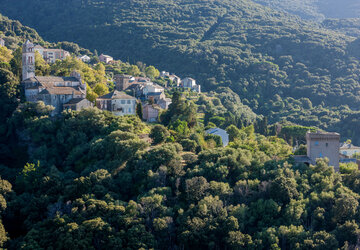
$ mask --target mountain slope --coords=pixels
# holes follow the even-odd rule
[[[29,27],[23,25],[18,21],[12,20],[0,14],[0,37],[4,37],[5,38],[6,46],[9,48],[16,48],[18,44],[18,43],[23,42],[28,39],[29,39],[35,42],[43,44],[44,42],[43,40],[35,30]]]
[[[36,28],[45,39],[53,41],[63,40],[74,41],[85,47],[107,53],[123,60],[142,61],[178,73],[182,76],[194,76],[207,91],[225,86],[229,87],[239,95],[244,103],[251,106],[255,112],[269,116],[271,122],[284,118],[294,122],[340,131],[350,138],[352,132],[342,131],[342,120],[350,115],[360,116],[355,111],[360,103],[360,94],[359,76],[360,68],[359,57],[356,53],[358,46],[354,38],[324,29],[295,17],[269,9],[248,0],[215,0],[211,1],[191,0],[169,1],[157,0],[151,1],[137,0],[117,1],[113,0],[101,1],[94,0],[84,1],[57,1],[33,0],[30,6],[26,0],[0,0],[3,14],[19,19],[25,24]]]
[[[360,18],[348,18],[344,19],[326,19],[322,22],[322,26],[332,30],[335,30],[350,36],[356,37],[360,37]]]
[[[279,10],[285,11],[299,16],[306,19],[310,19],[319,21],[328,18],[354,18],[359,17],[360,11],[360,5],[359,1],[355,0],[344,0],[340,1],[336,0],[255,0],[255,2],[259,3],[266,6]]]

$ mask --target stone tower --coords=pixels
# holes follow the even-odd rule
[[[306,134],[307,144],[307,155],[311,160],[311,164],[315,164],[317,158],[322,158],[327,157],[329,160],[329,165],[334,167],[335,171],[339,172],[339,164],[340,156],[339,158],[340,140],[340,135],[337,133],[327,133],[317,132],[313,133],[309,132]]]
[[[32,77],[35,77],[35,57],[34,44],[27,40],[24,44],[22,50],[22,80],[25,80]]]
[[[128,75],[116,75],[114,76],[115,86],[116,90],[121,91],[125,90],[131,85],[130,82],[130,81],[132,77]]]

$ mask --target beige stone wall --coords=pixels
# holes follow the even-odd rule
[[[136,109],[136,100],[134,99],[114,99],[116,100],[112,100],[111,105],[112,105],[111,109],[114,114],[119,116],[124,115],[135,115]],[[129,101],[130,103],[127,102]]]
[[[360,149],[358,148],[352,148],[348,149],[344,148],[346,149],[341,149],[340,152],[341,153],[347,156],[351,157],[356,153],[360,153]]]
[[[321,158],[325,158],[325,157],[329,159],[329,165],[334,167],[335,171],[339,171],[339,164],[340,156],[339,158],[340,142],[340,135],[335,133],[324,134],[318,133],[307,133],[306,137],[307,139],[307,156],[312,160],[312,164],[316,164],[316,159]]]

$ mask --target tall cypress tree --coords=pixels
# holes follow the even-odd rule
[[[143,109],[142,104],[143,103],[139,102],[136,107],[136,112],[137,116],[141,119],[143,119]]]

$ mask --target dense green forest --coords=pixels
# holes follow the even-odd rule
[[[357,243],[359,210],[358,171],[352,170],[343,175],[337,174],[323,161],[319,161],[316,166],[294,166],[289,154],[291,148],[280,139],[254,134],[252,127],[241,130],[231,129],[235,135],[229,148],[200,149],[197,153],[186,150],[193,150],[201,145],[196,138],[201,139],[201,132],[188,128],[188,133],[178,128],[171,132],[161,125],[153,126],[150,135],[154,140],[153,146],[139,138],[151,128],[135,117],[116,117],[108,113],[93,109],[63,114],[63,118],[55,121],[47,116],[51,108],[40,104],[23,104],[13,115],[9,122],[23,144],[28,144],[29,163],[20,168],[1,166],[2,179],[0,183],[2,224],[0,242],[2,246],[14,249],[43,249],[51,247],[55,249],[117,249],[121,248],[132,249],[204,248],[221,249],[295,249],[335,249],[342,246],[352,247]],[[175,135],[178,141],[189,140],[183,146],[176,142],[164,142],[170,134]],[[188,147],[194,142],[194,148]]]
[[[253,0],[256,2],[275,9],[284,11],[300,16],[301,18],[315,20],[320,21],[326,18],[352,18],[359,17],[360,11],[360,3],[356,0],[343,0],[339,1],[335,0]]]
[[[202,148],[202,131],[197,127],[174,127],[175,122],[167,127],[157,125],[151,128],[135,117],[115,117],[111,113],[90,109],[79,112],[64,113],[62,119],[54,120],[48,116],[51,108],[40,103],[21,105],[11,117],[9,123],[20,143],[28,146],[29,162],[23,167],[1,165],[2,178],[0,182],[1,216],[0,245],[12,249],[74,249],[121,249],[150,249],[184,248],[189,249],[209,248],[214,249],[335,249],[339,247],[352,247],[356,244],[359,231],[359,192],[356,180],[360,172],[349,169],[346,174],[337,174],[323,161],[319,161],[316,166],[294,166],[290,156],[291,148],[279,138],[256,135],[251,127],[241,129],[231,128],[232,142],[228,148]],[[150,137],[154,139],[152,145],[140,138],[151,129]],[[174,117],[186,125],[187,116]],[[179,107],[172,106],[171,115]],[[171,139],[172,135],[176,137],[175,143]]]
[[[329,29],[335,30],[353,37],[360,37],[360,18],[348,18],[346,19],[326,19],[322,22],[322,26]]]
[[[136,62],[143,61],[158,68],[176,72],[181,76],[194,76],[205,90],[215,90],[220,87],[229,87],[239,96],[242,103],[249,106],[257,114],[267,116],[271,123],[284,120],[308,126],[315,126],[328,130],[338,131],[346,138],[352,138],[354,143],[360,143],[356,136],[359,132],[360,113],[358,109],[360,102],[359,94],[360,44],[355,38],[323,28],[317,24],[303,21],[299,18],[264,7],[249,0],[223,1],[202,1],[198,0],[164,1],[157,0],[153,1],[132,0],[126,1],[53,1],[35,0],[30,3],[23,0],[16,1],[0,0],[3,13],[35,28],[47,40],[54,41],[65,40],[77,42],[84,47],[109,54],[124,61]]]
[[[135,116],[117,117],[106,111],[90,108],[79,112],[65,111],[57,120],[49,115],[53,107],[38,103],[24,103],[20,85],[21,63],[18,45],[30,37],[47,46],[35,31],[15,22],[17,29],[11,28],[12,20],[2,17],[6,29],[2,30],[14,51],[0,47],[0,247],[10,249],[338,249],[354,249],[360,233],[359,182],[360,171],[350,166],[342,166],[340,173],[335,173],[325,160],[319,160],[315,166],[296,165],[292,157],[292,147],[282,139],[302,141],[306,131],[315,128],[295,126],[283,120],[283,128],[277,138],[274,125],[268,127],[266,117],[258,116],[242,101],[231,83],[221,84],[215,78],[209,80],[209,89],[215,90],[200,95],[174,90],[170,92],[173,101],[168,111],[161,113],[160,124],[146,124]],[[72,69],[80,70],[92,91],[109,91],[100,86],[105,85],[105,70],[121,73],[145,74],[150,71],[140,62],[138,66],[120,62],[107,68],[103,64],[86,65],[72,57],[49,66],[38,57],[36,66],[37,74],[67,75]],[[350,133],[356,123],[357,112],[352,119],[348,114],[353,112],[346,105],[327,110],[324,103],[316,106],[307,98],[283,98],[279,92],[267,108],[259,102],[259,108],[274,110],[273,119],[280,117],[278,111],[294,120],[312,116],[317,117],[328,116],[336,120],[341,115],[348,119]],[[230,145],[223,149],[220,137],[205,135],[206,127],[218,126],[225,128],[230,136]],[[70,48],[72,53],[90,52],[71,43],[59,43]],[[163,79],[157,79],[158,84],[162,84]]]
[[[359,205],[358,170],[345,167],[338,174],[321,159],[315,166],[295,165],[291,155],[291,146],[276,136],[265,136],[255,133],[252,125],[240,128],[231,124],[227,129],[230,136],[230,145],[223,149],[220,137],[205,136],[203,124],[197,118],[197,105],[187,99],[179,91],[172,94],[173,103],[161,117],[161,124],[153,125],[145,124],[136,116],[117,117],[106,111],[90,108],[80,112],[66,111],[58,119],[48,116],[53,107],[38,103],[18,103],[21,98],[18,76],[18,65],[2,50],[0,77],[1,112],[2,126],[0,165],[0,247],[11,249],[121,249],[255,249],[335,249],[339,247],[352,248],[356,245],[359,232]],[[196,103],[211,114],[215,108],[231,108],[232,93],[224,89],[220,92],[200,97]],[[223,121],[210,115],[208,124]],[[289,127],[296,134],[303,135],[308,128],[302,131]]]

